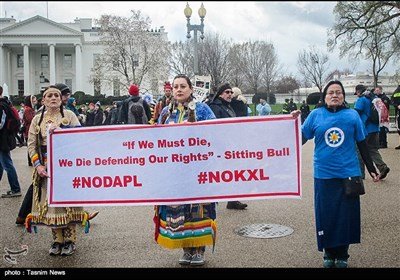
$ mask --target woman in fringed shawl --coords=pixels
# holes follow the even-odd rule
[[[48,207],[47,200],[47,179],[48,175],[47,170],[47,130],[51,132],[60,127],[73,127],[80,126],[80,122],[74,113],[68,110],[63,110],[62,99],[60,90],[54,86],[50,86],[43,94],[44,108],[41,113],[36,115],[33,119],[29,128],[28,143],[28,153],[35,168],[33,174],[33,192],[32,211],[26,218],[25,225],[28,232],[31,232],[31,227],[38,225],[43,225],[51,227],[53,238],[53,243],[49,251],[50,255],[71,255],[75,252],[76,232],[76,223],[84,225],[87,233],[88,227],[88,214],[80,207]]]
[[[183,255],[179,260],[179,264],[184,265],[203,265],[205,261],[204,254],[206,245],[210,245],[215,246],[216,228],[216,203],[204,203],[200,204],[175,205],[161,206],[156,206],[154,219],[155,225],[155,239],[158,244],[169,249],[183,248]],[[180,74],[173,79],[173,98],[169,105],[163,108],[158,119],[158,124],[165,124],[189,122],[193,122],[216,118],[213,112],[207,104],[200,102],[196,102],[193,98],[193,87],[189,78],[185,75]]]

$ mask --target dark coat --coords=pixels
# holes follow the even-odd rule
[[[209,105],[209,106],[214,113],[217,119],[218,118],[223,118],[236,117],[235,111],[233,109],[229,102],[226,101],[221,98],[215,98]]]
[[[101,108],[96,111],[93,112],[95,112],[94,115],[94,121],[93,125],[95,126],[99,126],[103,124],[104,113],[102,109]]]
[[[3,152],[8,152],[12,150],[16,147],[16,138],[14,134],[9,131],[6,127],[7,123],[7,114],[10,110],[10,106],[9,101],[5,98],[0,98],[0,122],[3,120],[3,114],[6,114],[6,118],[4,119],[4,123],[0,123],[0,145],[0,150]]]
[[[243,116],[248,116],[248,110],[247,106],[243,101],[233,98],[230,104],[233,109],[235,112],[236,116],[240,117]]]

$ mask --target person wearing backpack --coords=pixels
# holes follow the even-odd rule
[[[380,173],[380,179],[384,179],[391,170],[383,160],[379,152],[379,138],[380,124],[372,121],[370,117],[372,112],[371,107],[373,101],[370,95],[371,94],[364,85],[359,84],[355,87],[355,91],[354,95],[358,95],[358,98],[354,105],[354,109],[358,112],[365,127],[367,131],[368,135],[366,138],[367,147],[373,161]],[[360,158],[360,165],[363,176],[365,173],[364,169],[365,167],[363,161]],[[379,98],[375,96],[374,98]]]
[[[120,111],[118,119],[118,124],[148,124],[148,122],[151,118],[151,111],[149,106],[139,95],[139,89],[137,85],[131,85],[128,91],[131,96],[123,101]]]
[[[0,197],[5,198],[17,197],[21,196],[21,190],[19,182],[18,177],[11,155],[10,151],[16,148],[16,132],[11,130],[8,126],[10,120],[13,116],[12,109],[12,105],[9,99],[3,96],[3,89],[0,85],[0,181],[1,181],[4,169],[7,172],[8,180],[11,189]],[[20,123],[20,120],[17,121]]]

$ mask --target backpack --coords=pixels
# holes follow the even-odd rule
[[[132,101],[129,101],[128,106],[128,124],[148,124],[148,119],[145,113],[145,111],[143,105],[143,99],[141,98],[136,102]]]
[[[370,114],[367,120],[368,122],[382,126],[386,123],[389,122],[389,113],[387,108],[381,99],[375,95],[371,93],[367,95],[367,98],[369,98],[371,102],[370,109]]]
[[[15,107],[11,105],[7,105],[3,106],[4,111],[6,114],[6,120],[5,127],[10,133],[15,135],[18,133],[19,133],[21,126],[21,122],[18,111],[17,111]]]

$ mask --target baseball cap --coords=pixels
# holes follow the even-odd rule
[[[356,92],[359,91],[362,93],[366,90],[366,87],[363,85],[360,84],[355,87],[355,91],[354,95],[356,95]]]
[[[71,93],[70,89],[69,88],[66,84],[60,83],[56,83],[54,86],[60,90],[62,95],[64,96],[66,95],[70,95]]]

